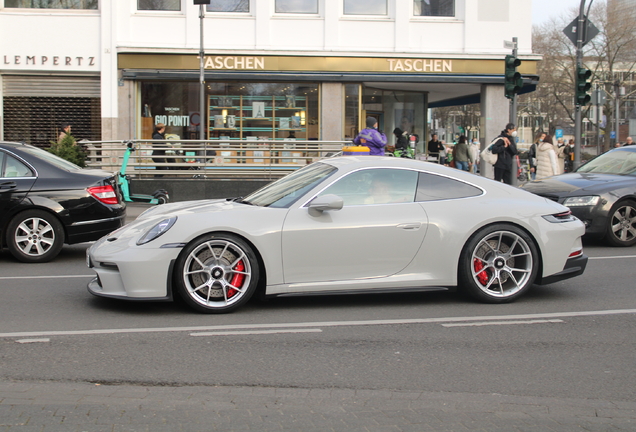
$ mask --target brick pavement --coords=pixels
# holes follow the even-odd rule
[[[0,382],[0,431],[113,431],[335,431],[355,432],[416,431],[456,432],[467,431],[501,432],[560,431],[636,431],[636,402],[481,394],[370,390],[185,386],[179,387],[93,384],[88,383],[28,382]]]

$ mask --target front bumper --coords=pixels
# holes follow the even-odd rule
[[[553,283],[574,277],[581,275],[584,271],[586,267],[588,259],[587,255],[582,255],[577,257],[568,259],[562,271],[543,278],[535,283],[540,285],[544,285]]]

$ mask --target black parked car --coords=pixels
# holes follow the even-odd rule
[[[46,262],[57,256],[63,245],[96,240],[124,225],[126,210],[115,174],[100,170],[83,169],[44,150],[25,144],[0,142],[0,245],[8,248],[14,257],[23,262]]]
[[[570,208],[573,214],[586,224],[586,236],[602,238],[612,246],[631,246],[636,244],[636,145],[613,149],[600,155],[586,163],[573,172],[527,183],[522,186],[525,190],[558,202]]]

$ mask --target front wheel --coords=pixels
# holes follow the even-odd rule
[[[481,229],[468,241],[462,253],[459,265],[459,284],[467,293],[478,300],[489,303],[504,303],[513,301],[525,292],[535,280],[538,269],[538,252],[533,240],[522,230],[516,226],[505,224],[498,224]]]
[[[628,247],[636,244],[636,203],[632,200],[626,200],[615,205],[610,211],[606,236],[606,240],[610,245],[622,247]]]
[[[259,278],[259,264],[255,254],[250,246],[240,238],[229,234],[212,234],[197,239],[190,243],[182,252],[177,261],[175,268],[176,287],[180,295],[189,306],[201,312],[208,313],[224,313],[233,311],[246,303],[255,292]]]
[[[10,252],[17,260],[27,263],[41,263],[50,261],[58,255],[62,248],[64,241],[64,230],[60,221],[54,216],[46,211],[38,210],[27,210],[15,216],[8,225],[7,232],[7,245]]]

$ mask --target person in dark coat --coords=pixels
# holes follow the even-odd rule
[[[501,133],[495,142],[492,146],[492,152],[498,156],[497,161],[494,165],[494,179],[497,181],[502,181],[508,184],[512,184],[513,166],[514,156],[518,154],[515,139],[517,135],[516,126],[510,122]]]
[[[154,142],[152,146],[156,148],[152,152],[152,156],[166,156],[166,148],[168,148],[168,144],[161,142]],[[165,140],[165,124],[161,123],[157,123],[152,137],[155,140]],[[153,157],[152,160],[156,163],[174,162],[176,160],[172,159],[158,158]],[[156,169],[159,170],[167,170],[171,168],[165,166],[157,166]],[[157,175],[157,177],[163,177],[163,175]]]
[[[443,143],[438,140],[438,134],[432,134],[432,139],[428,143],[428,152],[429,156],[433,156],[433,157],[437,158],[439,163],[445,163],[441,159],[440,151],[441,152],[445,151],[445,147],[444,147]]]

